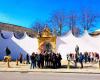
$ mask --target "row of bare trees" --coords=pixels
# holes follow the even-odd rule
[[[49,20],[44,24],[38,21],[37,23],[36,21],[32,27],[35,31],[40,32],[44,29],[45,25],[44,27],[45,24],[48,25],[49,29],[50,28],[52,32],[53,33],[57,35],[61,35],[65,32],[63,31],[67,32],[68,30],[72,30],[72,32],[75,36],[76,35],[80,34],[80,30],[83,29],[84,30],[88,30],[93,27],[96,27],[96,24],[99,19],[99,15],[96,13],[95,13],[88,11],[83,11],[82,13],[78,13],[77,11],[77,13],[73,12],[71,12],[68,14],[64,11],[55,11],[51,16]]]

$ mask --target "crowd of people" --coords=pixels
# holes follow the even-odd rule
[[[90,62],[95,62],[99,60],[99,53],[93,52],[83,52],[85,53],[79,52],[82,53],[84,60],[85,63]],[[67,60],[69,56],[70,60],[75,60],[76,56],[76,54],[74,53],[69,53],[71,54],[67,54]]]
[[[56,69],[57,68],[61,68],[61,63],[62,57],[60,53],[55,53],[51,51],[44,51],[40,53],[37,53],[33,52],[32,55],[26,54],[26,57],[27,58],[23,59],[23,54],[20,53],[19,57],[16,59],[22,64],[25,59],[26,63],[26,64],[30,64],[31,65],[30,68],[52,68]],[[67,54],[67,61],[70,61],[68,62],[73,61],[75,63],[75,67],[77,67],[77,66],[78,61],[81,65],[81,68],[83,68],[83,61],[85,63],[90,62],[88,63],[93,62],[98,62],[99,61],[100,63],[100,57],[99,53],[95,52],[83,52],[85,53],[79,52],[79,47],[77,44],[75,48],[75,53],[73,53]],[[10,54],[10,51],[7,47],[6,50],[7,55]]]
[[[90,62],[88,63],[92,62],[90,63],[94,62],[98,62],[99,60],[99,53],[93,52],[85,52],[83,53],[81,52],[78,54],[73,53],[67,54],[67,60],[72,61],[76,62],[75,63],[75,67],[77,62],[81,63],[81,68],[83,68],[83,61],[85,63]]]
[[[31,64],[30,68],[54,68],[54,69],[62,67],[61,66],[61,62],[62,58],[60,53],[57,53],[45,51],[44,52],[38,53],[33,52],[32,55],[28,55],[27,53],[26,58],[26,62],[27,64]],[[19,59],[20,63],[22,63],[23,59],[22,54],[20,54]]]
[[[33,52],[32,55],[27,54],[26,57],[26,64],[31,64],[30,68],[55,68],[53,69],[57,68],[60,68],[61,66],[61,62],[62,58],[60,53],[57,53],[45,51],[44,52],[38,53]],[[77,67],[77,65],[78,61],[81,65],[81,68],[83,68],[83,63],[85,63],[90,62],[88,63],[93,62],[98,62],[99,60],[99,54],[95,52],[85,52],[83,53],[81,52],[77,54],[77,53],[78,52],[74,53],[67,54],[67,60],[69,61],[73,61],[75,63],[75,67]],[[20,61],[21,64],[23,61],[23,56],[21,53],[18,60]]]

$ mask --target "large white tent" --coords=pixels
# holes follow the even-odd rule
[[[77,37],[73,36],[72,32],[71,34],[71,30],[69,33],[62,37],[57,37],[57,45],[56,43],[57,48],[57,52],[60,52],[62,55],[63,59],[66,59],[66,54],[73,53],[75,53],[75,49],[76,45],[78,45],[80,50],[80,52],[87,52],[85,51],[90,52],[95,52],[100,53],[100,36],[94,37],[90,36],[87,31],[84,31],[84,35],[80,37]],[[60,41],[60,45],[59,43]]]
[[[15,38],[13,32],[11,32],[3,31],[3,34],[7,37],[8,35],[8,38],[7,39],[3,39],[0,34],[0,60],[2,60],[6,54],[5,50],[7,46],[8,48],[9,46],[9,48],[11,51],[11,56],[13,56],[12,59],[16,60],[17,57],[18,59],[19,54],[22,53],[24,58],[25,58],[26,54],[27,54],[31,55],[33,51],[34,52],[37,52],[38,50],[38,42],[37,38],[33,38],[29,37],[25,32],[24,35],[21,39],[19,39]]]
[[[63,59],[66,59],[66,54],[73,53],[75,53],[75,49],[76,45],[78,45],[80,50],[80,52],[84,52],[86,51],[91,52],[95,52],[100,53],[100,35],[95,37],[90,36],[87,31],[85,31],[83,36],[79,37],[77,37],[73,36],[72,32],[70,30],[66,35],[62,36],[56,38],[56,52],[60,52],[62,56]],[[5,55],[5,51],[6,47],[9,47],[11,51],[11,56],[14,56],[12,57],[15,61],[16,58],[18,58],[19,54],[22,53],[25,59],[26,54],[28,53],[30,56],[32,53],[33,52],[38,52],[38,40],[37,38],[33,38],[29,37],[25,32],[24,35],[21,39],[14,38],[16,37],[14,36],[13,32],[2,31],[3,33],[6,37],[6,39],[2,38],[1,34],[0,37],[0,60],[2,60],[6,54]]]

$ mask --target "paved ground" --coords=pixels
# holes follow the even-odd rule
[[[45,69],[40,69],[36,68],[34,69],[30,69],[30,63],[29,65],[27,64],[20,64],[17,66],[16,67],[16,62],[10,62],[10,68],[7,67],[7,63],[5,62],[0,62],[0,72],[46,72],[59,73],[87,73],[91,74],[89,73],[96,74],[100,74],[100,70],[99,65],[98,63],[90,63],[84,64],[84,68],[82,69],[78,68],[76,69],[74,68],[68,69],[66,64],[68,63],[66,62],[62,62],[63,67],[59,69],[49,69],[51,68]],[[73,66],[73,63],[71,63],[71,66]],[[78,64],[78,67],[80,67],[80,64]]]
[[[34,72],[23,73],[17,72],[0,72],[0,80],[100,80],[100,74],[81,74],[67,73],[48,73]]]

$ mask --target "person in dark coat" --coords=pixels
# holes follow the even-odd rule
[[[75,62],[74,60],[75,64],[75,67],[77,67],[77,62],[79,62],[79,47],[80,46],[76,45],[75,50],[76,54],[75,52]]]
[[[48,64],[49,55],[47,51],[45,54],[45,67],[46,67],[50,66]]]
[[[37,54],[36,58],[37,60],[37,67],[40,68],[40,54]]]
[[[34,57],[35,57],[34,63],[34,67],[37,67],[37,55],[36,53]]]
[[[57,63],[58,63],[57,67],[60,68],[61,66],[61,62],[62,58],[59,52],[57,55]]]
[[[44,56],[41,52],[40,54],[40,67],[43,68],[44,68]]]
[[[20,63],[22,64],[23,60],[23,56],[22,53],[20,53],[19,58]]]
[[[76,62],[80,61],[79,60],[79,46],[77,44],[75,48],[76,56]]]
[[[55,53],[53,53],[52,57],[53,67],[55,70],[57,66],[56,61],[57,63],[57,57]]]
[[[30,64],[30,61],[28,53],[26,56],[26,64]]]
[[[48,53],[48,66],[51,67],[52,67],[52,52]]]
[[[88,61],[88,52],[85,52],[84,55],[85,63],[89,62]]]
[[[83,68],[83,64],[84,56],[80,51],[79,57],[79,61],[81,65],[81,68]]]
[[[35,63],[35,54],[34,51],[30,57],[31,61],[31,67],[29,67],[34,69]]]

